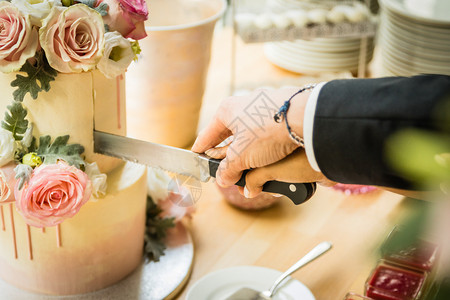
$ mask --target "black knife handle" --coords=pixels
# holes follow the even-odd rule
[[[275,193],[284,195],[290,199],[293,203],[297,205],[302,203],[310,199],[315,192],[316,188],[316,183],[291,183],[276,181],[267,181],[263,186],[263,191],[266,192]],[[209,171],[211,176],[215,178],[217,170],[221,161],[222,160],[209,158]],[[241,179],[234,185],[245,187],[245,179],[246,175],[249,170],[245,170],[242,175]]]

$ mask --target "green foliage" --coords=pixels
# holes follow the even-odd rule
[[[148,261],[159,261],[161,256],[164,255],[164,251],[166,248],[164,244],[164,240],[167,234],[167,229],[175,226],[174,218],[161,218],[160,216],[161,210],[153,201],[150,197],[147,197],[146,220],[145,242],[144,245],[144,253]]]
[[[109,8],[108,4],[104,3],[105,2],[98,4],[100,5],[96,6],[97,2],[97,0],[75,0],[79,3],[82,3],[95,10],[102,16],[106,16],[108,13]]]
[[[401,172],[408,178],[419,184],[426,184],[425,188],[433,188],[430,186],[446,182],[450,182],[450,149],[450,138],[440,134],[422,130],[415,130],[411,129],[402,131],[397,133],[388,141],[387,148],[388,157],[392,166]]]
[[[47,135],[48,136],[41,136],[39,140],[39,146],[36,151],[39,156],[43,159],[43,163],[48,164],[52,164],[57,163],[58,160],[63,160],[69,164],[69,165],[73,165],[78,168],[82,165],[84,165],[84,161],[81,157],[81,155],[84,151],[84,147],[79,144],[67,144],[69,139],[69,135],[61,136],[57,137],[51,144],[51,137]]]
[[[133,52],[135,55],[133,59],[135,61],[139,60],[138,59],[138,56],[141,52],[142,51],[140,45],[138,41],[132,41],[131,43],[131,47]]]
[[[35,58],[36,61],[34,65],[28,60],[22,67],[19,71],[27,73],[27,76],[23,76],[19,74],[16,75],[16,79],[11,82],[11,86],[18,87],[13,93],[14,100],[22,102],[26,94],[29,93],[33,99],[37,99],[39,92],[44,91],[48,92],[50,89],[50,82],[55,80],[57,73],[48,63],[43,51],[41,50],[36,53]]]
[[[12,133],[15,140],[18,141],[22,140],[23,136],[28,128],[28,122],[25,118],[27,115],[27,110],[23,107],[21,103],[14,100],[11,105],[7,106],[8,111],[5,112],[5,117],[1,124],[2,128],[6,129]]]
[[[392,232],[390,238],[380,248],[382,256],[387,253],[398,253],[405,249],[417,244],[420,239],[425,233],[424,231],[430,220],[432,207],[431,203],[420,200],[408,199],[413,212],[405,219],[401,222],[399,228]]]
[[[18,189],[21,190],[23,186],[26,182],[28,182],[31,177],[32,173],[33,170],[31,166],[23,164],[18,164],[14,170],[15,172],[15,178],[19,180],[18,183]]]
[[[72,0],[62,0],[62,2],[63,6],[67,7],[73,5],[74,3],[74,1]]]

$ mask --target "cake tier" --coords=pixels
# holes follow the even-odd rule
[[[55,81],[50,82],[51,88],[49,92],[41,92],[35,101],[27,94],[23,103],[28,111],[28,120],[34,124],[34,136],[49,135],[53,138],[62,135],[70,135],[69,143],[79,143],[85,147],[85,159],[89,162],[96,162],[103,173],[109,172],[120,164],[121,160],[93,153],[93,131],[95,123],[95,129],[121,135],[126,135],[125,92],[125,79],[123,75],[113,79],[107,79],[98,70],[86,73],[74,74],[65,74],[59,73]],[[6,107],[12,103],[14,89],[10,84],[16,77],[16,73],[4,74],[0,72],[0,112],[6,111]]]
[[[0,278],[21,288],[40,293],[63,295],[84,293],[100,289],[119,281],[134,270],[142,261],[142,257],[146,211],[146,167],[126,162],[108,174],[108,186],[107,195],[100,199],[93,199],[83,206],[77,215],[55,227],[41,229],[27,226],[21,215],[16,212],[14,202],[0,206]]]

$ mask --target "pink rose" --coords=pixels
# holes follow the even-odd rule
[[[57,164],[43,165],[35,168],[28,183],[25,183],[22,189],[18,191],[18,184],[16,184],[15,190],[16,206],[19,212],[24,218],[27,224],[40,228],[54,226],[77,214],[80,209],[89,199],[91,195],[91,185],[86,173],[64,162],[58,162]]]
[[[192,203],[193,199],[191,199],[189,190],[182,186],[178,192],[169,191],[166,199],[158,201],[158,205],[162,211],[160,217],[174,217],[176,222],[181,221],[184,217],[191,218],[196,209],[193,202]]]
[[[6,73],[17,71],[23,66],[27,59],[34,56],[38,45],[38,37],[37,30],[31,26],[28,16],[24,16],[14,5],[6,1],[0,1],[0,71]]]
[[[86,5],[82,4],[77,4],[67,8],[61,7],[54,7],[49,15],[43,22],[43,27],[40,28],[39,35],[41,45],[45,52],[50,65],[56,70],[63,73],[77,73],[94,69],[97,64],[103,55],[105,30],[102,18],[100,14]]]
[[[0,168],[0,205],[6,203],[13,202],[15,201],[14,194],[11,188],[10,187],[14,186],[16,182],[14,169],[16,165],[15,163],[10,163]]]
[[[148,18],[148,9],[145,0],[100,0],[97,4],[106,3],[109,7],[107,15],[103,17],[104,23],[108,25],[110,31],[119,31],[123,37],[137,40],[141,39],[147,36],[144,23]]]

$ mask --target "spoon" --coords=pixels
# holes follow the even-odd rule
[[[310,262],[314,260],[329,250],[333,245],[329,242],[321,242],[308,253],[298,261],[286,271],[278,277],[270,289],[261,292],[248,288],[243,288],[239,290],[227,298],[225,300],[271,300],[275,294],[280,284],[290,275],[296,271]]]

